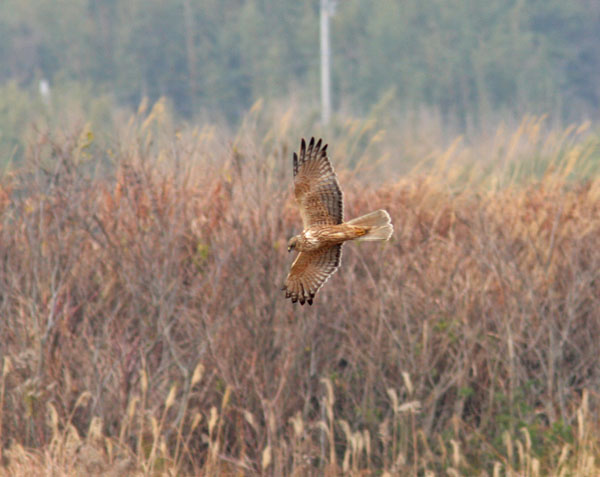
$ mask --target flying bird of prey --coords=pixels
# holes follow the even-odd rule
[[[316,141],[312,137],[307,147],[303,138],[299,155],[293,153],[294,194],[303,220],[303,232],[291,238],[288,243],[288,252],[295,250],[300,252],[293,263],[282,290],[286,291],[286,298],[291,298],[292,302],[312,305],[315,294],[340,265],[343,242],[356,239],[371,241],[384,241],[389,239],[393,231],[390,216],[386,210],[378,210],[347,222],[343,221],[343,196],[335,173],[327,156],[327,144],[321,147],[322,140]]]

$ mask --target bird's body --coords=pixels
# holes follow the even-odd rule
[[[333,245],[338,244],[361,237],[368,233],[368,229],[364,227],[355,226],[344,223],[337,225],[318,225],[312,226],[304,230],[300,235],[294,249],[300,252],[305,252],[314,251],[324,247],[328,247]]]
[[[343,196],[336,176],[326,154],[327,144],[321,148],[321,139],[317,142],[312,138],[307,148],[303,138],[299,156],[294,153],[294,190],[303,220],[304,228],[302,233],[291,238],[288,243],[288,251],[296,250],[300,252],[292,265],[283,288],[287,297],[296,302],[312,304],[316,292],[340,266],[342,242],[357,239],[372,241],[383,241],[389,239],[393,231],[390,216],[385,210],[378,210],[347,222],[343,222]]]

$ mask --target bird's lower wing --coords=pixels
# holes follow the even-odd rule
[[[300,252],[292,265],[284,286],[282,290],[286,291],[286,298],[291,298],[293,303],[299,301],[302,306],[305,302],[312,306],[314,296],[320,288],[337,269],[341,262],[341,254],[342,244],[337,244],[330,247],[320,249],[313,252]]]

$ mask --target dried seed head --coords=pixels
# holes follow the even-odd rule
[[[522,468],[526,466],[526,459],[525,450],[523,445],[521,441],[517,440],[516,442],[517,452],[519,464]]]
[[[390,436],[389,427],[389,422],[388,418],[386,418],[380,423],[379,428],[379,436],[382,442],[384,442],[384,443],[388,441]]]
[[[540,462],[537,458],[533,458],[531,462],[531,473],[532,477],[539,477],[540,473]]]
[[[529,452],[530,454],[532,444],[530,435],[529,430],[525,427],[521,427],[521,431],[524,437],[525,443],[525,448],[528,454]]]
[[[243,413],[246,420],[252,427],[256,429],[256,422],[254,417],[252,413],[246,410],[244,410]]]
[[[292,425],[294,430],[294,434],[296,438],[300,438],[302,435],[304,431],[304,424],[300,413],[299,411],[295,414],[296,415],[288,420],[292,423]]]
[[[271,461],[271,446],[267,445],[263,451],[262,454],[262,461],[261,463],[263,472],[270,465]]]
[[[350,443],[352,439],[352,432],[349,425],[346,420],[341,419],[339,420],[338,421],[340,426],[344,432],[347,442]]]
[[[212,435],[213,431],[218,419],[218,412],[215,406],[212,406],[210,411],[209,424],[208,422],[209,428],[209,435],[212,440]]]
[[[55,408],[51,403],[47,403],[48,417],[50,426],[52,430],[53,435],[58,435],[59,430],[58,427],[59,423],[59,419],[58,414]]]
[[[410,402],[403,403],[398,409],[398,411],[402,413],[407,412],[416,412],[420,411],[421,405],[420,401],[408,401]]]
[[[344,475],[348,475],[349,471],[350,463],[351,451],[348,447],[345,453],[342,465],[342,470],[344,474]]]
[[[92,396],[90,392],[88,391],[84,391],[78,398],[75,404],[75,409],[79,408],[78,407],[87,405]]]
[[[321,378],[321,381],[324,385],[326,389],[327,397],[327,401],[332,404],[334,403],[334,397],[333,386],[330,379],[328,378]]]
[[[356,455],[359,456],[364,448],[364,444],[363,437],[361,432],[358,431],[353,434],[352,445],[353,443],[353,450]]]
[[[134,396],[129,402],[127,410],[127,417],[130,422],[133,418],[135,411],[136,406],[138,401],[139,401],[139,397],[138,396]]]
[[[170,388],[170,390],[165,402],[165,407],[167,411],[174,403],[176,395],[177,387],[175,384]]]
[[[396,416],[399,410],[399,402],[398,397],[396,391],[392,388],[387,388],[387,393],[390,398],[391,403],[393,412]]]
[[[159,436],[160,428],[159,430],[159,425],[157,420],[154,416],[150,416],[150,418],[152,433],[154,441],[157,441]]]
[[[410,396],[412,395],[414,390],[410,376],[408,372],[403,371],[402,374],[403,380],[408,392],[409,397]]]
[[[452,462],[454,467],[458,467],[460,464],[461,457],[460,452],[460,446],[459,442],[451,438],[450,442],[452,447]]]
[[[97,416],[94,416],[91,420],[88,430],[87,436],[88,440],[100,440],[103,436],[102,430],[103,428],[103,419]]]
[[[363,440],[367,457],[367,462],[370,462],[371,450],[371,442],[369,430],[365,429],[363,431]]]
[[[193,418],[191,428],[190,427],[190,432],[193,432],[198,425],[200,423],[202,419],[202,415],[200,412],[196,411]]]
[[[204,373],[204,366],[200,361],[196,366],[193,373],[191,381],[191,387],[193,387],[201,380]]]
[[[329,427],[328,427],[326,422],[322,421],[318,421],[316,425],[317,429],[319,429],[326,434],[330,433],[329,432]]]
[[[268,409],[267,416],[267,423],[269,427],[270,432],[274,435],[276,434],[277,428],[277,422],[275,416],[275,415],[272,409]]]
[[[504,431],[503,436],[502,438],[506,448],[508,461],[512,463],[513,457],[513,444],[512,439],[509,432],[508,431]]]
[[[167,446],[165,440],[163,436],[161,436],[160,439],[159,445],[158,447],[160,451],[163,456],[168,456],[168,451]]]
[[[570,449],[570,448],[569,444],[565,444],[562,448],[560,456],[558,462],[558,468],[560,469],[566,462],[569,455]]]
[[[148,379],[146,371],[142,368],[140,371],[140,383],[142,395],[145,396],[148,388]]]
[[[229,386],[227,386],[222,400],[221,407],[222,412],[227,406],[229,402],[231,396],[232,388]]]
[[[8,374],[12,369],[12,362],[10,358],[11,357],[5,356],[3,362],[3,377],[7,376]]]

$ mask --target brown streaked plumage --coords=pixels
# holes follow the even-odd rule
[[[327,156],[327,145],[321,146],[322,141],[311,138],[308,147],[302,138],[300,153],[293,155],[294,191],[303,221],[304,232],[291,238],[288,243],[288,251],[295,250],[300,252],[292,265],[282,290],[286,291],[286,298],[290,298],[294,304],[298,301],[302,305],[306,302],[312,305],[315,294],[340,265],[342,243],[353,239],[372,240],[388,240],[394,230],[389,215],[384,209],[373,212],[347,222],[343,222],[343,196],[337,178]]]

